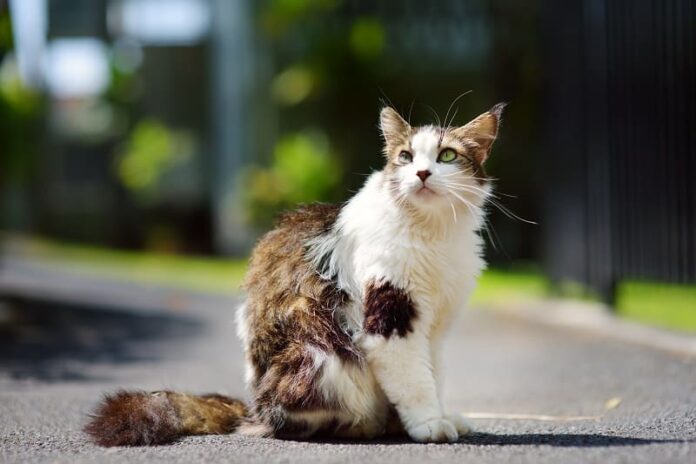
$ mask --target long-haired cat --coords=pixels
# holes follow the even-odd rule
[[[238,330],[247,359],[246,379],[253,398],[249,409],[243,402],[219,395],[193,395],[164,391],[154,392],[122,391],[106,397],[85,429],[100,445],[147,445],[167,442],[184,435],[234,432],[273,437],[304,439],[319,434],[336,437],[368,439],[389,433],[405,433],[418,442],[453,442],[471,430],[461,415],[449,413],[441,402],[439,359],[440,341],[455,312],[464,305],[484,265],[479,231],[484,217],[483,207],[491,189],[483,168],[498,131],[503,104],[499,104],[462,127],[412,126],[393,109],[386,106],[379,115],[386,159],[384,170],[373,173],[359,192],[343,205],[314,204],[284,215],[276,228],[261,239],[252,254],[246,282],[247,299],[237,312]]]

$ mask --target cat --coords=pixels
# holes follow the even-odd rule
[[[283,215],[276,228],[260,239],[252,254],[245,284],[246,300],[237,311],[238,332],[246,355],[246,380],[253,398],[249,408],[242,401],[219,395],[194,395],[172,392],[121,391],[105,397],[85,428],[95,442],[103,446],[160,444],[191,434],[234,433],[303,440],[317,435],[353,439],[369,439],[387,434],[406,434],[416,442],[453,442],[473,430],[462,416],[445,411],[442,401],[439,353],[443,333],[467,299],[485,265],[479,231],[484,220],[484,207],[492,189],[483,167],[498,133],[504,103],[500,103],[461,127],[412,126],[392,108],[386,105],[379,114],[386,161],[383,169],[370,175],[359,192],[343,205],[313,204]]]

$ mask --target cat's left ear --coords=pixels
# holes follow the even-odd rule
[[[487,159],[494,141],[497,137],[499,127],[503,110],[507,103],[498,103],[492,107],[489,111],[480,115],[465,125],[457,128],[453,130],[453,134],[457,137],[471,142],[472,152],[479,164],[483,164]]]
[[[387,106],[381,110],[380,117],[380,128],[385,141],[385,152],[390,152],[390,149],[408,140],[411,129],[411,127],[408,122],[403,119],[396,110],[391,107]]]

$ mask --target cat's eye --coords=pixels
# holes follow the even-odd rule
[[[451,149],[445,149],[440,152],[440,153],[438,157],[438,162],[440,162],[447,163],[452,162],[457,158],[457,154],[455,150]]]
[[[401,151],[398,157],[399,161],[405,163],[411,163],[413,159],[412,154],[406,151]]]

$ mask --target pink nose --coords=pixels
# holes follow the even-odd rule
[[[417,171],[416,175],[420,178],[422,182],[425,182],[427,178],[431,175],[431,172],[428,170],[420,170],[422,171]]]

